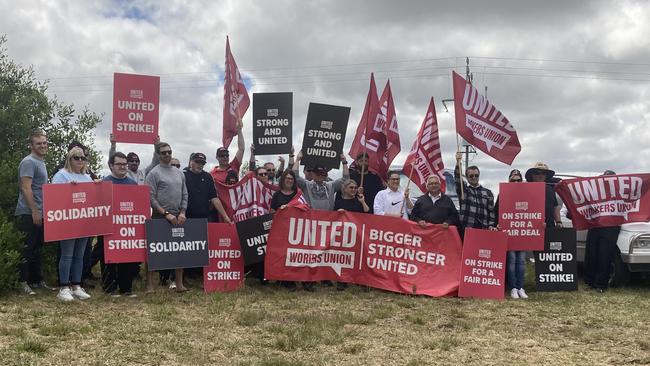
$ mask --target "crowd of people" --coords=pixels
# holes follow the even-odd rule
[[[360,152],[349,165],[345,155],[341,154],[342,178],[333,180],[328,177],[329,170],[322,166],[305,166],[301,175],[299,171],[302,155],[291,150],[286,170],[284,158],[280,157],[277,169],[273,161],[257,166],[254,149],[252,145],[249,168],[261,182],[277,185],[268,207],[269,213],[284,209],[300,192],[311,209],[346,211],[397,217],[412,221],[423,227],[433,224],[448,228],[454,225],[463,239],[465,227],[498,231],[498,203],[492,191],[479,183],[480,171],[477,166],[466,167],[463,178],[460,170],[461,154],[456,155],[455,181],[459,199],[459,208],[441,189],[443,183],[436,174],[426,180],[426,192],[415,200],[411,199],[408,187],[404,189],[400,186],[400,171],[389,171],[385,178],[368,171],[368,155]],[[232,223],[218,196],[215,181],[230,185],[238,182],[245,148],[242,125],[239,120],[237,152],[231,161],[228,148],[220,147],[216,152],[217,165],[209,172],[204,171],[208,156],[201,152],[191,153],[187,167],[182,168],[169,143],[156,140],[151,163],[144,169],[140,169],[140,158],[134,151],[126,154],[117,150],[112,134],[108,163],[111,174],[101,179],[88,171],[88,151],[83,145],[73,141],[60,168],[51,179],[51,183],[77,183],[107,180],[114,184],[147,185],[150,191],[152,218],[166,220],[173,225],[182,225],[187,218],[206,218],[210,222]],[[47,153],[47,136],[40,130],[29,135],[30,154],[21,161],[18,173],[20,190],[16,210],[17,226],[25,235],[20,276],[23,292],[34,296],[36,289],[58,290],[57,296],[61,301],[84,300],[91,297],[83,288],[84,281],[92,276],[92,267],[100,262],[102,290],[111,295],[134,297],[133,282],[140,272],[140,263],[107,264],[104,260],[104,237],[63,240],[59,242],[58,288],[45,284],[42,269],[43,223],[43,185],[50,180],[44,160]],[[591,229],[588,236],[585,281],[600,292],[605,292],[618,228]],[[550,183],[555,173],[545,164],[538,163],[524,173],[527,182],[546,182],[545,201],[545,227],[561,226],[560,209],[561,205]],[[524,289],[526,251],[510,251],[507,255],[507,281],[511,298],[524,299],[528,297]],[[155,291],[157,283],[180,292],[188,291],[183,276],[201,276],[201,269],[178,269],[158,272],[158,280],[154,279],[155,273],[146,269],[146,293]],[[263,265],[259,264],[247,269],[265,285]],[[524,178],[519,170],[513,169],[508,176],[508,182],[522,182]],[[302,283],[306,291],[314,291],[314,283]],[[290,291],[297,288],[296,283],[282,282]],[[336,284],[339,290],[345,289],[346,284]]]

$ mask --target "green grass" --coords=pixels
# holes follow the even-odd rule
[[[625,289],[612,289],[604,294],[583,290],[567,293],[536,293],[531,283],[527,284],[530,300],[485,301],[472,299],[415,297],[374,290],[369,291],[353,286],[342,292],[330,287],[321,287],[314,293],[299,291],[292,293],[274,286],[261,287],[255,283],[235,293],[206,295],[196,288],[183,296],[162,288],[152,295],[139,294],[137,299],[111,298],[94,290],[88,302],[60,303],[52,292],[31,297],[16,294],[0,299],[0,365],[178,365],[373,365],[526,364],[564,365],[650,364],[650,284],[646,281]]]

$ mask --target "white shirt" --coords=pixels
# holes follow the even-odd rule
[[[397,191],[392,191],[389,187],[377,193],[373,207],[374,214],[381,215],[391,214],[392,215],[396,215],[400,214],[400,210],[404,208],[400,215],[404,218],[408,220],[408,208],[406,204],[403,204],[404,196],[404,192],[398,189]]]

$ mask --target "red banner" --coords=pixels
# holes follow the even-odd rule
[[[500,183],[499,190],[499,216],[498,220],[500,228],[505,231],[508,236],[508,250],[539,251],[544,251],[544,245],[545,199],[545,183],[541,182],[533,182],[531,183]]]
[[[145,220],[151,218],[151,211],[149,191],[149,187],[145,185],[129,185],[117,184],[113,186],[113,234],[104,236],[104,254],[106,263],[120,263],[145,262],[147,257],[146,242]]]
[[[379,102],[380,109],[376,124],[380,130],[375,132],[379,134],[383,134],[385,139],[385,144],[383,148],[383,154],[381,154],[380,170],[377,174],[381,177],[385,177],[394,158],[398,155],[401,150],[395,107],[393,100],[392,93],[389,80],[387,82]],[[380,146],[380,153],[382,151]]]
[[[243,287],[244,281],[244,259],[240,247],[236,226],[231,224],[215,223],[208,223],[209,266],[204,267],[204,292],[208,293],[213,292],[224,292],[235,291]]]
[[[472,297],[488,299],[504,299],[507,238],[505,232],[466,228],[463,246],[462,264],[460,284],[458,295],[460,297]]]
[[[555,190],[559,194],[571,215],[574,228],[581,230],[597,227],[616,226],[630,222],[645,222],[650,221],[650,174],[638,174],[611,175],[564,180],[557,184]]]
[[[88,182],[90,183],[44,184],[43,189],[44,231],[44,238],[46,242],[108,234],[112,233],[112,182]]]
[[[250,172],[237,183],[233,185],[227,185],[220,182],[216,182],[218,196],[221,201],[228,216],[235,222],[242,221],[255,216],[260,216],[269,213],[271,200],[273,193],[279,189],[276,185],[264,183],[257,179],[254,172]]]
[[[153,144],[158,136],[159,122],[159,109],[160,77],[154,76],[114,73],[113,120],[112,132],[116,142],[134,143]]]
[[[445,229],[439,225],[432,225],[422,228],[417,224],[398,218],[357,213],[287,208],[276,212],[268,241],[265,262],[265,277],[269,279],[295,281],[312,281],[331,280],[359,284],[401,293],[440,296],[455,294],[458,288],[460,269],[461,241],[455,226]]]
[[[433,97],[432,97],[424,120],[414,142],[411,150],[405,161],[402,171],[408,177],[419,187],[422,192],[427,192],[426,182],[429,177],[436,174],[440,179],[441,187],[441,191],[445,193],[446,187],[446,180],[444,176],[444,164],[442,159],[436,114]]]
[[[456,131],[468,142],[483,152],[504,163],[510,165],[521,149],[517,134],[515,130],[506,117],[468,82],[455,72],[453,72],[453,81],[456,127]]]
[[[250,104],[250,99],[234,58],[231,52],[228,38],[227,36],[226,50],[224,94],[223,119],[223,133],[222,140],[224,148],[228,148],[234,136],[236,136],[238,131],[236,126],[238,120],[242,119]]]
[[[382,155],[380,155],[380,147],[385,146],[385,138],[381,135],[377,136],[376,133],[370,134],[376,129],[374,128],[379,112],[379,99],[377,95],[377,91],[373,73],[371,75],[370,86],[361,120],[358,125],[354,139],[349,152],[350,157],[356,159],[358,154],[365,151],[368,155],[368,170],[376,174],[384,174],[380,165]],[[385,151],[382,147],[381,152]]]

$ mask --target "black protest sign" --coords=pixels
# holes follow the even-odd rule
[[[569,228],[548,228],[545,232],[544,252],[535,252],[536,289],[539,291],[574,291],[578,289],[577,274],[576,251],[576,233],[575,229]]]
[[[237,230],[240,242],[241,249],[243,253],[246,266],[257,263],[263,262],[266,252],[266,247],[269,233],[271,228],[273,215],[271,214],[260,216],[258,216],[242,221],[236,223]]]
[[[253,93],[253,142],[256,155],[284,154],[290,152],[292,145],[292,92],[287,92],[283,93]]]
[[[207,219],[187,219],[184,225],[173,226],[166,219],[150,219],[145,222],[147,245],[147,257],[148,267],[149,271],[156,270],[200,267],[207,266],[209,262],[207,227]]]
[[[349,107],[336,106],[314,103],[310,103],[307,118],[304,135],[302,149],[303,156],[301,163],[306,166],[314,166],[319,165],[329,169],[338,169],[340,165],[340,154],[342,153],[350,111]]]

